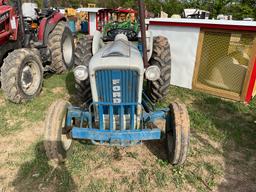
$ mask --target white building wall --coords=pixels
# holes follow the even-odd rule
[[[167,37],[169,41],[171,48],[171,57],[172,61],[171,72],[171,84],[182,87],[192,89],[192,83],[196,57],[200,28],[186,27],[164,26],[149,25],[149,29],[153,34],[155,36],[161,35]]]

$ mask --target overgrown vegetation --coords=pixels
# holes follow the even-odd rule
[[[39,97],[27,104],[17,105],[4,101],[1,93],[0,100],[0,146],[1,150],[0,165],[0,190],[7,191],[104,191],[232,191],[256,191],[255,175],[256,171],[256,161],[255,157],[256,147],[256,100],[252,101],[249,105],[225,100],[197,92],[175,87],[171,87],[169,95],[160,106],[165,106],[176,99],[187,103],[191,120],[191,140],[188,158],[183,166],[174,167],[168,164],[165,152],[165,140],[146,142],[142,145],[126,148],[99,146],[92,145],[89,141],[76,141],[66,163],[57,168],[52,167],[46,157],[42,141],[43,127],[42,122],[49,105],[58,98],[63,98],[73,102],[73,92],[72,83],[73,79],[71,73],[59,76],[52,76],[45,80],[43,91]],[[41,134],[38,134],[32,131],[35,124],[42,125],[35,130]],[[24,137],[29,130],[31,132],[30,137]]]

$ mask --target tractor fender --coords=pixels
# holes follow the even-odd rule
[[[54,12],[50,17],[46,17],[41,20],[38,33],[38,40],[45,45],[47,44],[49,34],[50,34],[57,24],[61,21],[66,21],[66,19],[64,15],[62,13],[58,12]]]

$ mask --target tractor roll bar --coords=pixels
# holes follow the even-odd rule
[[[147,56],[147,48],[146,37],[145,20],[145,7],[144,0],[138,0],[139,9],[140,25],[141,35],[141,39],[143,50],[143,58],[144,68],[147,68],[149,66]]]

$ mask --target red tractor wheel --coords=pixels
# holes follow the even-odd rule
[[[177,102],[175,102],[170,105],[170,111],[167,117],[166,124],[166,132],[167,150],[167,154],[169,162],[174,165],[179,165],[183,164],[186,158],[188,150],[190,137],[190,123],[188,113],[185,105]]]
[[[48,46],[51,51],[51,55],[52,61],[51,66],[54,71],[59,74],[63,72],[68,69],[72,69],[74,62],[74,51],[75,45],[74,47],[74,42],[71,30],[68,27],[64,21],[60,21],[49,35],[48,40]]]
[[[6,98],[14,103],[18,103],[25,102],[32,99],[40,93],[42,87],[43,75],[43,71],[42,62],[40,58],[39,53],[36,49],[27,49],[18,49],[8,54],[4,61],[3,65],[1,69],[1,80],[2,88]]]

